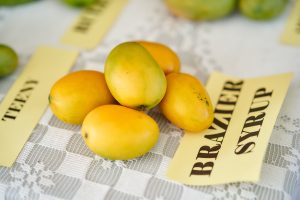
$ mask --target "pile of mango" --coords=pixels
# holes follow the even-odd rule
[[[242,14],[251,19],[258,20],[267,20],[272,19],[278,16],[282,13],[288,2],[288,0],[164,0],[167,6],[171,12],[177,16],[187,18],[193,20],[213,20],[221,18],[230,14],[231,14],[237,7]]]
[[[82,125],[82,137],[89,148],[95,153],[105,158],[116,160],[123,160],[135,158],[144,155],[157,143],[159,136],[159,125],[147,114],[150,109],[158,106],[163,115],[171,122],[177,126],[190,132],[200,132],[210,126],[214,117],[212,104],[210,98],[201,81],[191,75],[180,72],[180,61],[175,52],[168,47],[160,43],[141,41],[130,41],[118,45],[112,49],[106,59],[104,72],[88,70],[82,70],[70,73],[57,81],[51,89],[49,97],[50,107],[56,117],[66,123]]]

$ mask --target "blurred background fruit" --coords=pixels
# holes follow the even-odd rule
[[[259,20],[266,20],[271,19],[281,14],[285,7],[286,7],[288,0],[240,0],[239,2],[239,6],[241,13],[242,13],[246,16],[252,19]]]
[[[2,44],[0,44],[0,77],[3,77],[8,75],[12,73],[17,68],[18,64],[18,56],[14,50],[10,47],[6,45]]]
[[[225,16],[231,13],[234,9],[236,5],[236,0],[165,0],[165,3],[172,13],[178,16],[183,17],[194,20],[212,20],[220,18]]]
[[[31,2],[36,1],[38,0],[0,0],[0,5],[7,6],[13,6],[17,5]]]
[[[95,0],[63,0],[64,3],[71,6],[78,7],[84,7],[89,5],[93,3]]]

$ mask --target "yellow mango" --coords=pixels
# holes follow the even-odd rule
[[[174,72],[179,72],[180,70],[180,61],[178,57],[174,51],[168,47],[162,44],[155,42],[142,41],[138,41],[138,43],[142,45],[152,56],[159,65],[163,70],[165,74],[168,74]]]
[[[95,71],[87,70],[76,71],[65,76],[60,79],[52,86],[49,97],[49,101],[50,107],[55,116],[61,120],[67,123],[74,124],[81,124],[86,115],[92,110],[97,107],[101,105],[114,103],[115,101],[108,88],[106,84],[105,79],[103,73]]]
[[[164,95],[166,90],[166,78],[163,71],[150,54],[143,46],[136,42],[127,42],[118,45],[111,51],[107,58],[105,65],[105,77],[109,90],[117,101],[121,104],[128,107],[140,109],[149,109],[155,106],[160,102]]]
[[[158,140],[159,134],[159,128],[156,122],[150,117],[142,112],[119,105],[105,105],[96,108],[88,114],[84,120],[82,127],[82,136],[87,146],[95,153],[105,158],[115,160],[123,160],[132,159],[143,155],[149,151],[154,146]]]
[[[209,96],[201,82],[195,77],[191,75],[182,73],[172,73],[167,76],[167,90],[165,95],[163,99],[160,104],[160,108],[164,116],[170,121],[177,126],[190,132],[199,132],[209,127],[213,121],[214,116],[213,111],[213,107]]]

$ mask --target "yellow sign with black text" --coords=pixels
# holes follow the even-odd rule
[[[22,73],[15,82],[1,103],[0,108],[0,166],[11,167],[34,128],[40,119],[48,105],[48,97],[50,89],[56,80],[68,72],[75,62],[78,55],[77,51],[48,47],[39,47],[32,57]]]
[[[84,9],[71,27],[63,36],[61,42],[64,44],[70,45],[81,48],[86,49],[91,49],[97,46],[108,30],[112,26],[114,21],[123,8],[127,3],[128,0],[96,0],[92,5]]]
[[[295,4],[289,17],[284,31],[281,39],[284,43],[292,45],[300,45],[300,0],[295,0],[294,2]]]
[[[261,167],[270,136],[274,125],[290,83],[292,76],[290,73],[258,78],[242,79],[215,72],[211,76],[207,85],[207,89],[215,106],[215,117],[213,123],[210,128],[200,133],[185,133],[167,172],[167,176],[171,179],[189,185],[210,185],[241,181],[248,181],[255,182],[259,180]]]

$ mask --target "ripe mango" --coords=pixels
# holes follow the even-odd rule
[[[158,140],[159,134],[159,128],[156,122],[150,117],[142,112],[119,105],[105,105],[98,107],[89,113],[84,120],[82,127],[82,136],[87,146],[95,153],[105,158],[115,160],[125,160],[135,158],[143,155],[149,151],[154,146]]]
[[[0,0],[0,6],[14,6],[22,4],[31,2],[36,1],[38,0]]]
[[[71,6],[78,7],[86,7],[90,5],[96,1],[94,0],[63,0],[64,3]]]
[[[162,43],[143,41],[138,41],[138,43],[142,45],[152,56],[158,64],[163,70],[165,74],[168,74],[174,72],[179,72],[180,70],[180,61],[178,57],[174,51],[165,45],[161,44]]]
[[[50,107],[56,117],[63,121],[67,123],[74,124],[81,124],[88,113],[95,108],[101,105],[106,104],[111,104],[115,102],[114,98],[110,93],[105,81],[103,73],[95,71],[89,70],[82,70],[75,72],[71,73],[65,76],[60,79],[52,86],[49,97],[49,101]]]
[[[182,73],[172,73],[167,76],[167,90],[165,95],[163,99],[160,104],[160,108],[164,116],[170,121],[177,126],[190,132],[198,132],[203,130],[209,127],[213,121],[214,116],[213,111],[213,107],[209,96],[201,82],[196,78],[191,75]]]
[[[142,45],[136,42],[127,42],[118,45],[108,55],[105,65],[105,77],[109,90],[117,101],[121,104],[128,107],[140,109],[149,109],[155,106],[160,102],[164,95],[166,90],[166,78],[163,71],[150,54]]]
[[[8,75],[12,73],[16,70],[19,61],[17,53],[10,47],[4,44],[0,44],[0,78]]]
[[[249,18],[257,20],[266,20],[271,19],[277,16],[282,13],[288,2],[288,0],[240,0],[239,2],[239,6],[240,10],[243,14]]]
[[[233,11],[235,7],[236,3],[236,0],[165,0],[166,4],[170,10],[171,12],[177,16],[184,17],[193,20],[212,20],[220,18],[227,15]]]

